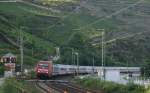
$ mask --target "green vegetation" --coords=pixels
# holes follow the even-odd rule
[[[77,79],[77,83],[84,86],[86,88],[91,89],[96,91],[100,91],[98,92],[103,91],[105,93],[145,93],[145,91],[146,91],[144,87],[138,85],[130,84],[130,83],[126,85],[117,84],[112,82],[102,81],[97,79],[89,78],[86,78],[82,79]]]
[[[1,18],[0,20],[1,26],[0,24],[1,32],[2,33],[9,38],[18,44],[19,44],[18,40],[20,31],[22,30],[23,32],[24,41],[25,51],[25,56],[27,62],[25,63],[31,63],[27,61],[31,61],[31,60],[35,61],[35,59],[42,59],[38,57],[42,55],[43,54],[37,54],[42,52],[40,50],[44,51],[51,52],[54,50],[53,46],[50,42],[46,41],[41,38],[37,37],[39,36],[35,36],[32,34],[32,30],[29,34],[29,29],[28,32],[24,29],[20,27],[22,26],[27,27],[27,29],[30,22],[26,22],[33,18],[32,22],[34,25],[34,23],[38,24],[38,23],[34,21],[34,20],[40,19],[39,22],[40,21],[39,25],[42,24],[42,20],[41,22],[40,16],[36,16],[36,14],[27,12],[28,11],[24,11],[22,8],[24,8],[29,7],[27,9],[33,8],[31,9],[33,10],[36,8],[33,7],[18,3],[9,4],[7,3],[3,3],[5,4],[1,4],[0,9],[1,13],[2,13],[0,17]],[[6,42],[5,41],[3,45],[1,45],[1,49],[2,49],[0,53],[2,55],[4,55],[4,53],[11,52],[15,54],[19,54],[19,49],[15,48],[17,47],[10,46],[11,43]],[[31,49],[33,48],[35,52],[36,51],[36,56],[33,56],[36,58],[33,58],[32,50]],[[37,9],[35,10],[38,11],[42,11],[38,9]],[[5,40],[7,38],[1,38]],[[23,7],[21,8],[17,8],[19,7]],[[31,59],[31,55],[32,53],[32,57]],[[3,43],[3,41],[0,42]],[[5,44],[6,46],[6,47],[4,46]],[[6,11],[7,10],[9,11]],[[27,21],[24,21],[25,20]]]
[[[4,67],[2,63],[0,63],[0,76],[4,74]]]
[[[56,6],[68,3],[76,3],[80,0],[40,0],[37,2],[43,5]]]
[[[35,88],[36,87],[30,84],[26,84],[28,83],[23,81],[18,81],[12,78],[8,78],[10,79],[6,79],[3,86],[0,88],[1,89],[0,93],[19,93],[17,92],[22,93],[22,91],[25,91],[31,93],[39,93],[39,91]]]
[[[135,36],[124,39],[121,39],[122,37],[130,35],[144,31],[147,31],[149,26],[145,20],[145,16],[149,16],[147,10],[149,10],[149,3],[145,3],[141,6],[136,6],[128,10],[111,17],[112,18],[106,17],[116,11],[129,5],[137,1],[138,0],[126,0],[128,1],[121,0],[113,1],[113,2],[105,0],[100,1],[96,0],[92,1],[88,1],[83,2],[78,0],[38,0],[39,2],[36,0],[29,0],[27,1],[42,6],[51,7],[48,9],[32,6],[32,4],[26,3],[0,3],[0,34],[5,35],[5,37],[0,37],[0,54],[1,56],[9,52],[16,54],[19,62],[19,48],[15,45],[19,45],[19,39],[20,31],[22,31],[24,40],[25,65],[31,65],[35,64],[38,60],[42,60],[47,58],[52,55],[55,55],[55,47],[60,47],[61,59],[57,63],[71,64],[71,52],[70,48],[74,48],[80,54],[79,57],[80,65],[92,65],[91,61],[94,55],[95,61],[95,65],[100,65],[101,55],[101,47],[95,47],[90,44],[95,43],[100,43],[99,39],[102,34],[98,29],[105,29],[106,33],[106,40],[110,41],[115,39],[120,38],[120,39],[108,44],[106,46],[105,66],[141,66],[145,59],[150,59],[149,52],[149,43],[150,39],[148,34],[136,34]],[[13,42],[8,41],[8,39],[12,40]],[[16,43],[14,46],[14,42]]]
[[[146,78],[150,77],[150,60],[146,60],[141,69],[141,73],[143,77],[148,77]]]
[[[80,30],[82,31],[73,30],[81,26],[96,20],[98,19],[95,17],[91,19],[90,20],[90,16],[82,14],[72,14],[67,17],[68,18],[63,18],[64,14],[55,13],[44,10],[28,5],[20,3],[0,3],[1,4],[0,9],[1,14],[0,17],[0,32],[6,36],[1,38],[4,40],[0,41],[0,42],[4,44],[1,45],[0,55],[4,55],[6,53],[11,52],[17,55],[18,60],[19,62],[19,51],[18,47],[14,46],[12,46],[12,42],[6,42],[8,38],[9,39],[10,39],[18,45],[19,45],[19,39],[20,31],[22,31],[22,36],[24,37],[25,57],[25,61],[24,63],[28,65],[34,64],[37,60],[41,60],[51,55],[55,55],[55,47],[63,47],[63,46],[75,48],[77,51],[82,50],[81,48],[85,46],[89,46],[86,42],[89,38],[93,37],[99,33],[94,28],[88,27],[92,29],[92,31],[86,30]],[[66,53],[65,53],[60,61],[62,63],[70,63],[70,60],[67,60]],[[81,40],[84,44],[80,45],[80,42],[76,43],[72,42],[75,41],[79,41]],[[81,38],[77,38],[76,39],[76,35],[73,34],[81,34]],[[82,59],[83,61],[80,63],[83,64],[82,62],[87,62]],[[85,52],[80,54],[82,54],[82,55],[87,53]],[[69,13],[65,13],[66,16]],[[77,45],[79,47],[76,49]],[[89,62],[88,63],[91,61],[88,58]],[[87,17],[82,17],[85,16]],[[71,42],[71,47],[70,45]]]
[[[148,88],[146,92],[146,93],[150,93],[150,88]]]

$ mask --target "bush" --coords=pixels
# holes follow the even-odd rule
[[[29,74],[29,78],[33,78],[32,79],[36,78],[36,74],[35,71],[31,71]]]
[[[4,68],[3,64],[0,64],[0,76],[3,75],[4,75]]]
[[[14,88],[18,85],[14,83],[17,82],[13,80],[15,79],[6,79],[4,84],[3,87],[3,93],[18,93],[18,92],[17,88]],[[14,87],[14,85],[15,85],[15,86]]]
[[[3,84],[2,88],[0,88],[1,89],[0,93],[22,93],[24,92],[22,92],[24,89],[25,92],[23,93],[26,93],[26,92],[33,93],[37,93],[41,92],[37,90],[36,87],[31,84],[27,83],[29,82],[22,81],[18,81],[14,78],[8,78],[10,79],[6,79],[4,85]]]
[[[78,79],[76,80],[78,84],[82,85],[87,88],[89,89],[89,88],[93,90],[102,91],[104,91],[106,93],[145,93],[145,88],[141,86],[133,84],[134,83],[130,83],[126,85],[119,84],[112,82],[104,81],[96,79],[90,78],[87,78],[83,79]]]

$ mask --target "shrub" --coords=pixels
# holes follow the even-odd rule
[[[142,86],[136,85],[132,83],[130,83],[126,85],[119,84],[112,82],[104,81],[96,79],[90,78],[85,78],[83,79],[77,79],[77,83],[84,86],[84,87],[92,89],[92,90],[103,91],[106,93],[145,93],[145,88]]]

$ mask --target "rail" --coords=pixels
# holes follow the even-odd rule
[[[60,92],[61,93],[103,93],[101,92],[97,92],[90,90],[80,87],[77,85],[71,82],[65,82],[67,81],[61,82],[63,81],[59,82],[61,81],[55,81],[51,82],[46,82],[46,85]]]
[[[44,87],[39,84],[39,82],[35,82],[36,86],[43,91],[47,93],[50,93],[50,91]]]
[[[34,82],[37,88],[38,87],[41,91],[42,92],[43,90],[43,93],[53,93],[52,90],[52,89],[58,92],[59,93],[104,93],[101,91],[95,91],[87,89],[84,88],[77,85],[76,84],[69,81],[63,80],[26,80],[29,82]]]

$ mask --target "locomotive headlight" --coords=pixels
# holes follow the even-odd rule
[[[40,72],[39,69],[38,72]]]
[[[47,69],[45,72],[46,73],[48,73]]]

